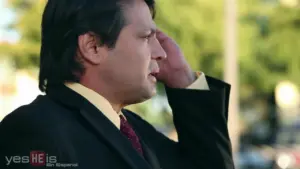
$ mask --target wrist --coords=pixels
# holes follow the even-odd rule
[[[173,88],[186,88],[196,81],[197,77],[197,73],[194,72],[190,69],[186,69],[188,70],[173,72],[173,76],[171,76],[168,83],[166,83],[167,86]]]

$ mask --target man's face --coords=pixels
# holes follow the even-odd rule
[[[146,3],[140,0],[136,0],[135,2],[124,9],[124,13],[127,24],[121,31],[115,46],[114,48],[108,51],[108,55],[102,65],[98,66],[101,70],[100,79],[108,85],[114,90],[115,94],[118,95],[125,104],[131,104],[141,102],[150,98],[156,94],[156,78],[152,75],[159,70],[157,61],[166,58],[165,52],[156,38],[155,32],[156,28],[155,23],[153,22],[151,13]]]

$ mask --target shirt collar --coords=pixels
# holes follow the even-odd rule
[[[117,113],[113,108],[107,99],[106,99],[102,96],[96,92],[78,83],[65,83],[66,86],[82,96],[86,99],[92,104],[108,118],[119,130],[120,128],[120,119],[119,115],[123,115],[122,112]]]

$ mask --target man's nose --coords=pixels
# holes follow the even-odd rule
[[[152,59],[159,60],[163,60],[167,58],[167,55],[165,51],[161,45],[158,41],[159,40],[155,40],[155,43],[153,43],[151,54]]]

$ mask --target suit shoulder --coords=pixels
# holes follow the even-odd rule
[[[30,123],[31,120],[35,113],[38,112],[37,107],[33,106],[32,103],[28,105],[24,105],[16,109],[10,113],[1,121],[0,126],[1,127],[9,125],[13,125],[26,123]]]
[[[48,118],[49,120],[49,113],[47,113],[48,109],[48,106],[44,106],[48,104],[49,104],[45,96],[38,96],[34,101],[27,105],[22,106],[16,109],[7,115],[0,123],[0,132],[3,132],[4,130],[12,132],[15,131],[33,131],[33,130],[37,131],[36,128],[42,129],[45,128],[46,122]]]

